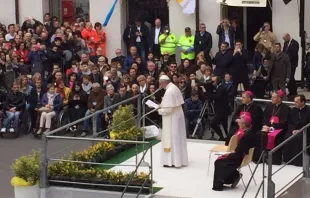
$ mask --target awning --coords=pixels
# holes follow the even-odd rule
[[[218,3],[229,6],[248,7],[266,7],[267,5],[267,0],[216,0],[217,2]]]

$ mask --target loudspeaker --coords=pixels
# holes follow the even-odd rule
[[[286,5],[292,1],[293,0],[283,0],[283,1],[285,4]]]

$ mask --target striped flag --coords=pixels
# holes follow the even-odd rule
[[[177,0],[177,2],[181,5],[183,9],[183,13],[186,14],[191,14],[195,13],[196,4],[196,0]]]
[[[107,26],[110,19],[114,11],[116,4],[118,1],[119,0],[114,0],[114,2],[107,15],[105,21],[104,21],[102,26],[105,27]]]

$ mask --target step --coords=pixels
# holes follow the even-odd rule
[[[310,196],[310,178],[302,178],[291,186],[284,192],[279,196],[277,197],[280,198],[309,198]]]

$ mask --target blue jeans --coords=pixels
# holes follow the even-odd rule
[[[101,124],[101,118],[100,120],[102,113],[98,114],[100,113],[96,114],[96,120],[97,132],[99,131]],[[88,131],[88,130],[90,126],[90,120],[92,119],[88,119],[84,121],[83,126],[83,131]],[[90,110],[87,110],[87,113],[86,111],[85,116],[88,116],[92,114]]]
[[[187,137],[190,137],[188,136],[192,135],[193,132],[197,123],[198,118],[197,120],[197,118],[193,119],[191,119],[185,118],[185,122],[186,128]],[[196,133],[196,134],[198,137],[202,137],[203,135],[202,123],[201,122],[198,126]]]
[[[140,42],[136,42],[136,46],[138,54],[141,56],[142,62],[144,65],[146,62],[146,51],[144,43]],[[144,70],[147,68],[140,68]]]
[[[6,117],[3,122],[4,127],[6,128],[10,127],[10,124],[13,119],[14,119],[14,123],[12,124],[15,124],[11,127],[13,127],[17,126],[19,118],[21,112],[20,111],[16,111],[15,113],[8,111],[6,111]]]

